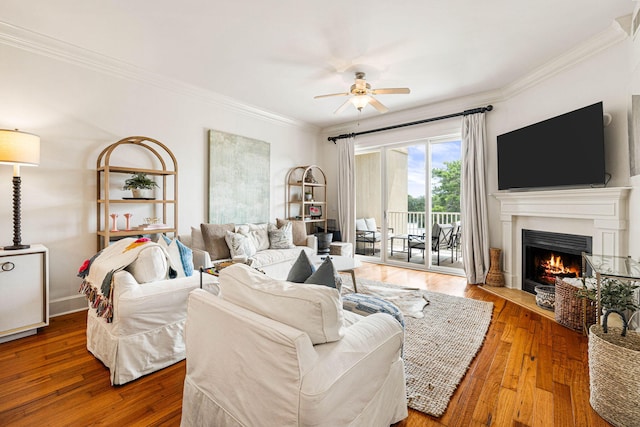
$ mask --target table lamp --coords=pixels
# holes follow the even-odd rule
[[[21,185],[20,170],[20,166],[38,166],[40,159],[40,139],[38,136],[16,130],[8,130],[0,129],[0,164],[6,164],[13,165],[14,170],[13,175],[13,228],[14,234],[12,246],[5,246],[4,250],[28,249],[31,245],[21,244],[21,230],[20,223],[21,219],[20,210],[20,189]]]

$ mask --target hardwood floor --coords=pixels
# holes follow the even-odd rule
[[[589,405],[587,338],[539,315],[474,286],[467,286],[463,278],[365,263],[357,271],[357,277],[420,287],[428,290],[494,302],[493,318],[484,344],[455,393],[445,414],[438,419],[411,410],[408,418],[394,427],[454,426],[609,426]],[[185,369],[184,361],[122,386],[111,387],[107,369],[86,350],[86,313],[82,312],[51,318],[51,324],[37,335],[6,343],[0,344],[0,426],[71,426],[104,425],[178,426],[180,422],[182,391]]]

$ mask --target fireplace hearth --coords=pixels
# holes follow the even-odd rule
[[[522,289],[531,293],[535,293],[535,287],[539,285],[555,285],[556,276],[562,278],[569,277],[582,277],[582,252],[592,252],[592,237],[579,235],[559,233],[522,229],[522,252],[523,256],[522,271]]]

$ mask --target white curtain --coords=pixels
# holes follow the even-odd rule
[[[488,235],[485,176],[485,158],[484,154],[485,138],[485,115],[481,113],[468,115],[463,117],[462,134],[461,209],[461,220],[463,225],[462,242],[462,251],[465,271],[468,283],[473,284],[480,284],[484,282],[489,269],[489,246]]]
[[[337,202],[338,216],[338,221],[342,239],[343,242],[351,242],[355,246],[355,176],[354,137],[346,139],[340,139],[336,141],[338,149],[338,175],[337,190],[338,198]]]

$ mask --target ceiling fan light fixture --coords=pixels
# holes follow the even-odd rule
[[[338,93],[314,96],[315,99],[337,96],[347,96],[352,95],[352,97],[346,100],[333,114],[337,114],[345,110],[349,104],[354,105],[357,110],[361,112],[369,104],[380,113],[388,112],[388,108],[378,101],[373,95],[384,94],[406,94],[410,93],[409,88],[384,88],[372,89],[370,85],[365,81],[365,72],[356,72],[355,77],[356,77],[355,84],[351,85],[349,92]]]
[[[359,95],[352,97],[350,100],[353,105],[360,111],[365,107],[368,105],[371,100],[371,98],[367,95]]]

